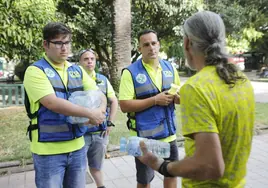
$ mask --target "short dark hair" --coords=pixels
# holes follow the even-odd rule
[[[43,39],[47,41],[48,41],[57,37],[57,36],[62,34],[63,35],[70,35],[71,38],[72,33],[70,29],[71,28],[69,28],[65,25],[63,23],[57,22],[51,22],[47,24],[43,29]]]
[[[157,32],[151,29],[147,29],[140,31],[138,34],[138,42],[140,42],[140,38],[141,36],[149,33],[154,33],[157,37],[157,41],[158,39],[159,41]]]

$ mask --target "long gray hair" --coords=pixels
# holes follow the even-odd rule
[[[205,63],[208,67],[208,65],[215,65],[217,73],[220,78],[224,80],[226,84],[230,85],[232,87],[234,86],[237,80],[244,80],[244,77],[238,74],[238,70],[236,66],[232,63],[228,63],[228,55],[226,51],[225,42],[226,38],[225,37],[225,27],[223,21],[219,15],[213,12],[209,11],[202,11],[195,14],[186,20],[184,24],[184,31],[186,36],[190,41],[193,47],[193,50],[198,53],[202,53],[205,57]]]

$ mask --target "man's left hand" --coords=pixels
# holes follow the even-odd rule
[[[164,160],[160,158],[157,158],[153,153],[149,152],[147,148],[145,143],[142,140],[140,143],[140,147],[142,151],[143,155],[141,157],[137,157],[141,162],[155,170],[158,171],[160,167]]]

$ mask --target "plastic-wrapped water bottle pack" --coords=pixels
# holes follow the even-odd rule
[[[101,102],[101,98],[102,92],[99,90],[91,90],[87,91],[77,91],[72,93],[68,100],[72,103],[77,105],[85,107],[91,109],[95,109],[99,107],[100,107],[102,100]],[[80,117],[68,116],[67,119],[68,122],[74,124],[79,124],[86,123],[88,120],[88,118]]]

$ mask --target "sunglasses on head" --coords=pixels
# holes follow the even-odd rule
[[[89,52],[90,52],[94,54],[96,53],[90,48],[91,49],[84,49],[78,52],[80,53],[78,53],[79,59],[84,53]]]

